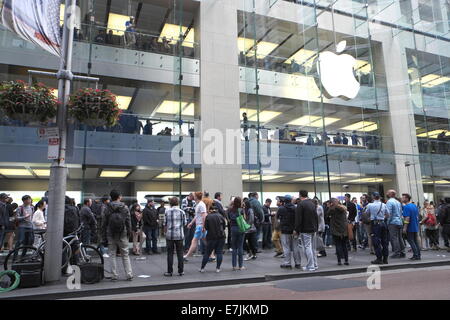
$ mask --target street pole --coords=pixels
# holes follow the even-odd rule
[[[48,210],[44,266],[45,278],[46,282],[59,281],[61,276],[62,254],[62,245],[64,220],[65,198],[67,178],[66,153],[67,131],[67,107],[73,75],[71,71],[72,65],[72,55],[74,31],[73,24],[68,20],[74,17],[75,13],[76,0],[65,0],[65,11],[60,67],[57,75],[58,79],[58,98],[60,102],[58,109],[56,121],[59,129],[60,141],[58,159],[54,160],[51,167],[49,186],[49,201]]]

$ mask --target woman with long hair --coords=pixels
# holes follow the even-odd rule
[[[243,248],[245,236],[245,233],[240,231],[237,222],[237,218],[241,215],[243,215],[242,203],[242,199],[239,197],[235,197],[228,210],[227,213],[230,222],[231,230],[231,237],[232,259],[232,263],[233,271],[240,270],[245,270],[245,267],[243,265]]]
[[[140,256],[142,252],[142,248],[145,238],[143,231],[143,214],[140,205],[136,203],[132,206],[131,211],[131,223],[132,229],[133,247],[132,251],[134,255]]]
[[[256,252],[257,254],[257,238],[255,222],[255,217],[253,209],[251,208],[249,200],[244,202],[244,216],[246,221],[250,226],[249,230],[245,231],[245,239],[247,251],[247,257],[243,260],[247,261],[257,259]]]

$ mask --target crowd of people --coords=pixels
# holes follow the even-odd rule
[[[212,200],[207,192],[194,192],[181,200],[176,197],[170,198],[168,209],[162,200],[157,208],[155,199],[149,197],[144,208],[136,201],[129,206],[122,202],[122,194],[114,189],[99,200],[85,199],[82,204],[76,205],[74,199],[66,197],[64,217],[64,237],[81,227],[81,241],[86,244],[97,244],[102,254],[111,259],[111,272],[113,281],[118,279],[116,256],[122,257],[127,279],[132,281],[133,275],[129,254],[129,242],[133,243],[131,253],[135,255],[158,254],[158,241],[160,233],[166,237],[167,269],[164,276],[172,276],[175,252],[178,260],[177,275],[184,276],[184,264],[189,262],[190,257],[199,251],[203,257],[199,270],[204,273],[208,263],[216,262],[216,273],[221,271],[224,251],[231,250],[231,266],[234,271],[245,270],[244,262],[257,259],[261,249],[266,250],[276,249],[274,257],[283,259],[279,267],[286,269],[297,269],[313,272],[319,268],[318,258],[327,256],[327,248],[335,246],[338,265],[349,265],[349,252],[368,249],[376,257],[370,264],[388,264],[390,259],[401,259],[406,257],[407,243],[412,254],[409,260],[421,260],[421,252],[425,249],[440,250],[440,235],[449,251],[450,223],[450,198],[444,198],[436,208],[433,202],[425,201],[422,209],[412,202],[411,195],[404,193],[399,199],[395,190],[389,190],[384,201],[378,191],[370,195],[364,194],[359,200],[346,193],[343,203],[334,197],[322,204],[318,198],[310,199],[306,190],[299,191],[299,198],[288,195],[276,197],[276,208],[268,198],[262,205],[257,192],[250,192],[246,198],[234,197],[228,205],[223,205],[223,193],[217,192]],[[15,247],[26,245],[38,246],[41,238],[34,235],[45,231],[47,219],[46,215],[48,198],[44,197],[34,206],[30,196],[25,195],[19,207],[8,194],[2,193],[0,197],[0,243],[11,250]],[[165,229],[161,233],[160,225]]]

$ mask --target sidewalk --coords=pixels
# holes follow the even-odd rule
[[[173,278],[162,276],[166,270],[166,254],[137,257],[130,255],[135,276],[134,281],[126,281],[122,263],[118,259],[119,281],[113,282],[107,279],[97,284],[81,286],[81,290],[69,290],[66,286],[67,278],[63,278],[59,283],[51,284],[36,288],[20,289],[5,293],[0,293],[0,299],[51,299],[85,297],[97,295],[119,294],[178,289],[261,282],[293,278],[323,276],[366,272],[367,267],[375,257],[369,254],[368,250],[349,254],[350,266],[338,266],[334,248],[329,248],[327,257],[318,259],[319,270],[315,272],[300,271],[294,268],[292,270],[280,269],[282,259],[273,257],[273,250],[266,250],[255,260],[244,262],[247,270],[241,271],[232,271],[231,264],[231,252],[227,251],[224,257],[222,265],[222,272],[217,274],[215,270],[215,263],[209,263],[206,267],[206,273],[198,273],[202,257],[191,257],[185,265],[185,274],[182,278],[174,274]],[[450,265],[450,254],[445,250],[438,251],[424,251],[422,255],[422,261],[411,261],[407,259],[390,259],[389,264],[380,266],[382,270]],[[105,259],[105,276],[109,277],[109,259]],[[304,257],[302,256],[302,264],[304,264]],[[176,256],[174,266],[176,271]],[[408,258],[411,253],[407,253]]]

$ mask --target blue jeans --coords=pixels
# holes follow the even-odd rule
[[[215,252],[216,256],[216,269],[220,269],[222,263],[223,257],[223,250],[225,243],[225,238],[221,239],[213,240],[207,240],[206,249],[206,251],[203,257],[201,268],[203,270],[208,262],[209,258],[213,251]]]
[[[240,232],[238,227],[236,226],[232,226],[231,229],[231,235],[232,257],[232,267],[236,267],[238,261],[238,263],[240,269],[243,265],[243,246],[245,237],[245,233]]]
[[[272,249],[272,239],[271,241],[272,235],[272,225],[270,224],[262,224],[263,232],[262,249]]]
[[[16,248],[23,245],[26,246],[24,245],[32,246],[34,243],[34,233],[33,228],[23,227],[19,227],[18,230],[18,239],[16,243]]]
[[[153,253],[157,252],[157,247],[158,233],[159,229],[157,228],[151,228],[147,226],[144,226],[143,230],[146,236],[146,245],[145,252],[150,253],[150,249]]]
[[[88,228],[84,228],[81,233],[81,241],[83,244],[90,245],[91,241],[91,230]]]
[[[420,258],[421,257],[420,246],[417,240],[417,232],[407,232],[407,240],[411,247],[413,253],[413,257],[418,258]]]
[[[385,222],[384,221],[379,223],[374,223],[372,224],[372,228],[373,238],[372,236],[375,254],[378,260],[382,260],[384,258],[388,258],[389,254],[389,234],[387,226]]]

